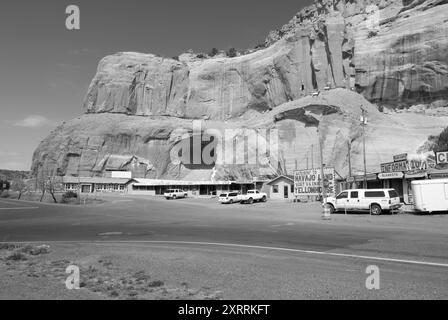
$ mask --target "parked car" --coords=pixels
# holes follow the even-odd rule
[[[376,216],[384,212],[388,212],[400,208],[401,204],[399,196],[394,189],[353,189],[351,190],[344,190],[335,197],[327,197],[324,202],[324,204],[330,206],[331,213],[342,211],[369,211]]]
[[[255,202],[266,202],[267,200],[267,194],[265,193],[260,192],[257,190],[248,190],[247,194],[245,195],[241,195],[240,197],[240,201],[243,205],[243,203],[247,203],[251,204]]]
[[[171,199],[186,198],[188,195],[188,193],[182,190],[178,189],[170,189],[169,191],[168,189],[166,193],[164,193],[164,197],[169,200]]]
[[[238,192],[226,192],[228,193],[223,193],[219,195],[218,201],[222,204],[230,204],[237,203],[241,201],[240,196]]]

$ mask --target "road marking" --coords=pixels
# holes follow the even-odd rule
[[[105,232],[107,233],[101,233],[97,235],[99,236],[116,236],[123,235],[123,232]]]
[[[39,209],[39,207],[12,207],[10,208],[0,208],[0,210],[20,210],[35,209]]]
[[[19,242],[9,241],[11,242],[0,241],[0,244],[6,244],[10,243],[19,244],[41,244],[42,242],[56,244],[102,244],[106,243],[117,244],[160,244],[183,245],[189,245],[212,246],[242,248],[278,251],[300,253],[329,256],[350,258],[366,260],[370,260],[388,262],[392,262],[408,264],[428,266],[432,266],[448,268],[448,263],[441,263],[422,261],[390,258],[360,255],[341,253],[326,252],[301,249],[295,249],[279,247],[274,247],[238,244],[224,243],[202,242],[178,241],[159,241],[141,240],[137,241],[127,240],[123,240],[119,241],[43,241]]]
[[[271,226],[275,228],[280,227],[293,226],[296,224],[294,223],[288,223],[284,224],[273,225]]]

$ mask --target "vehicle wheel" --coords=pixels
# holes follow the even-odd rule
[[[173,195],[172,199],[174,200],[178,197],[176,195]]]
[[[382,211],[382,210],[380,206],[376,204],[372,204],[370,209],[373,216],[374,215],[380,215]]]
[[[327,205],[330,209],[330,214],[334,214],[335,213],[335,209],[333,205],[331,204],[327,204]]]
[[[263,196],[262,200],[261,198],[261,202],[266,202],[267,200],[266,196]]]
[[[229,204],[233,204],[233,200],[231,199],[229,203]]]
[[[249,204],[253,204],[254,202],[253,198],[250,198],[248,201]]]

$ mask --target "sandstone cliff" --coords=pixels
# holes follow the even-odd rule
[[[57,170],[58,174],[103,175],[106,170],[131,170],[139,177],[165,177],[194,180],[225,179],[250,179],[255,176],[271,176],[277,173],[305,167],[306,157],[311,167],[311,157],[317,163],[318,131],[324,142],[324,162],[335,167],[342,175],[347,173],[347,142],[352,143],[352,161],[355,169],[361,169],[359,114],[362,107],[368,110],[369,124],[367,131],[369,170],[378,170],[379,163],[389,161],[394,153],[417,151],[429,135],[439,133],[448,123],[445,109],[448,84],[448,0],[407,1],[387,0],[355,1],[321,0],[298,13],[290,23],[268,36],[264,49],[233,58],[220,57],[200,58],[191,53],[182,55],[177,60],[136,53],[119,53],[103,59],[89,88],[84,104],[85,115],[60,126],[36,149],[33,161],[33,174],[44,169]],[[220,131],[231,128],[237,129],[229,139],[244,139],[244,130],[277,129],[279,134],[279,156],[267,155],[264,165],[223,163],[220,144],[213,164],[189,164],[174,161],[170,155],[180,140],[176,133],[179,128],[192,132],[193,120],[202,120],[202,130],[213,129]],[[248,144],[243,153],[249,153],[258,146]],[[410,112],[398,113],[393,110],[411,107]],[[423,112],[414,113],[415,105],[423,105]],[[384,107],[393,109],[385,114],[380,112]],[[442,113],[429,113],[435,108]]]

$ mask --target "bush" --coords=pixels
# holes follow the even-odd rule
[[[5,258],[7,259],[5,260],[10,261],[23,261],[27,260],[27,258],[25,254],[21,252],[15,252]]]
[[[211,52],[209,54],[210,57],[212,57],[216,56],[219,52],[217,48],[212,48]]]
[[[0,198],[9,198],[10,196],[9,191],[5,190],[5,191],[0,192]]]
[[[371,30],[371,32],[370,30],[367,37],[370,38],[371,38],[377,35],[378,33],[379,32],[375,30]]]
[[[232,58],[237,56],[238,52],[235,48],[230,48],[226,53],[228,57]]]
[[[65,193],[62,197],[68,199],[74,199],[78,198],[78,194],[75,192],[73,191],[69,191]]]
[[[48,254],[50,251],[50,247],[46,245],[36,246],[28,245],[22,248],[21,248],[19,252],[24,253],[35,256],[44,254]]]
[[[71,201],[69,200],[76,199],[78,198],[78,194],[75,192],[71,191],[67,191],[64,195],[63,193],[62,199],[62,203],[67,203]]]

